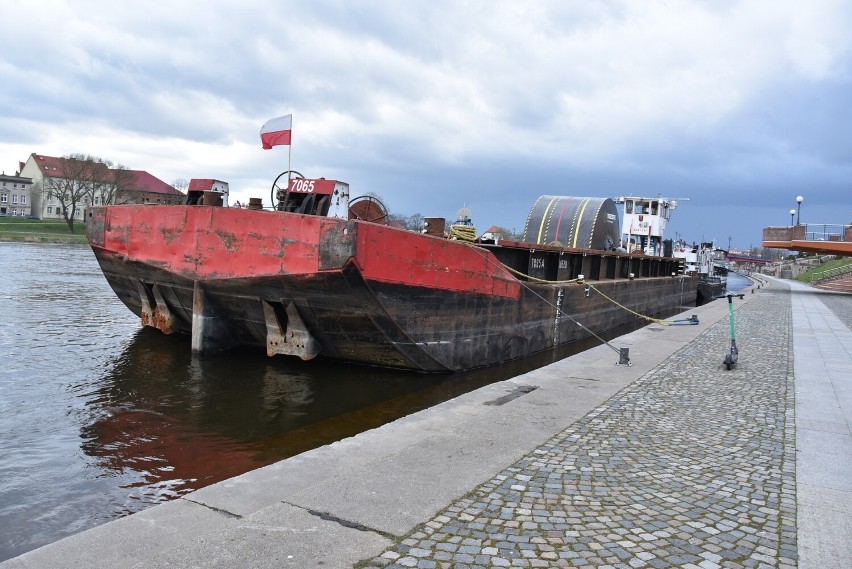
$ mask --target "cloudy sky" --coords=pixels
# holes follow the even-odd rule
[[[392,212],[454,218],[457,209],[467,205],[481,230],[495,223],[521,232],[529,209],[540,194],[613,197],[627,194],[683,198],[667,234],[744,248],[760,244],[762,226],[789,224],[796,195],[803,195],[802,223],[851,223],[852,215],[852,4],[847,0],[632,0],[547,0],[228,1],[0,0],[0,168],[11,174],[32,153],[59,156],[82,152],[148,172],[169,183],[179,178],[215,178],[229,182],[233,200],[260,196],[268,205],[271,181],[288,166],[287,146],[262,151],[258,131],[266,119],[293,113],[292,168],[309,177],[327,177],[349,182],[353,196],[369,192],[379,194]]]

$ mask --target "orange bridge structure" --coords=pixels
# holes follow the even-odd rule
[[[806,224],[786,227],[768,227],[763,229],[763,247],[783,249],[813,253],[834,254],[843,256],[852,255],[852,225]]]

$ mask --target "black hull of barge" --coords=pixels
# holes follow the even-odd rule
[[[305,337],[288,333],[292,330],[307,332],[320,357],[430,372],[450,372],[497,364],[585,338],[591,335],[576,322],[597,333],[636,322],[639,318],[580,284],[563,285],[526,283],[516,298],[365,280],[354,262],[346,264],[343,269],[304,275],[193,281],[151,265],[127,259],[93,247],[102,269],[115,294],[145,323],[167,332],[191,333],[194,352],[212,353],[243,346],[276,353],[298,354]],[[648,279],[601,281],[593,285],[611,298],[641,314],[658,315],[695,304],[695,285],[687,278],[661,277]]]

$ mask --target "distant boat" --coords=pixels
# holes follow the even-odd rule
[[[721,266],[724,261],[724,251],[715,247],[713,243],[690,244],[680,241],[673,245],[673,257],[684,259],[686,274],[696,274],[699,278],[697,290],[699,305],[724,296],[727,288],[727,270]]]

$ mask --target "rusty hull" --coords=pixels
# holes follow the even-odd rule
[[[278,212],[202,206],[106,206],[87,209],[87,234],[101,268],[116,294],[145,324],[167,333],[191,333],[193,352],[210,353],[243,346],[307,359],[317,356],[355,362],[435,372],[455,371],[504,362],[588,336],[575,320],[596,333],[636,321],[636,317],[580,284],[521,283],[506,267],[522,268],[523,263],[567,276],[570,271],[600,272],[594,286],[613,299],[639,313],[652,315],[695,304],[697,280],[669,274],[676,265],[596,252],[552,250],[533,252],[524,246],[484,248],[369,223]],[[635,267],[639,278],[620,278]]]

